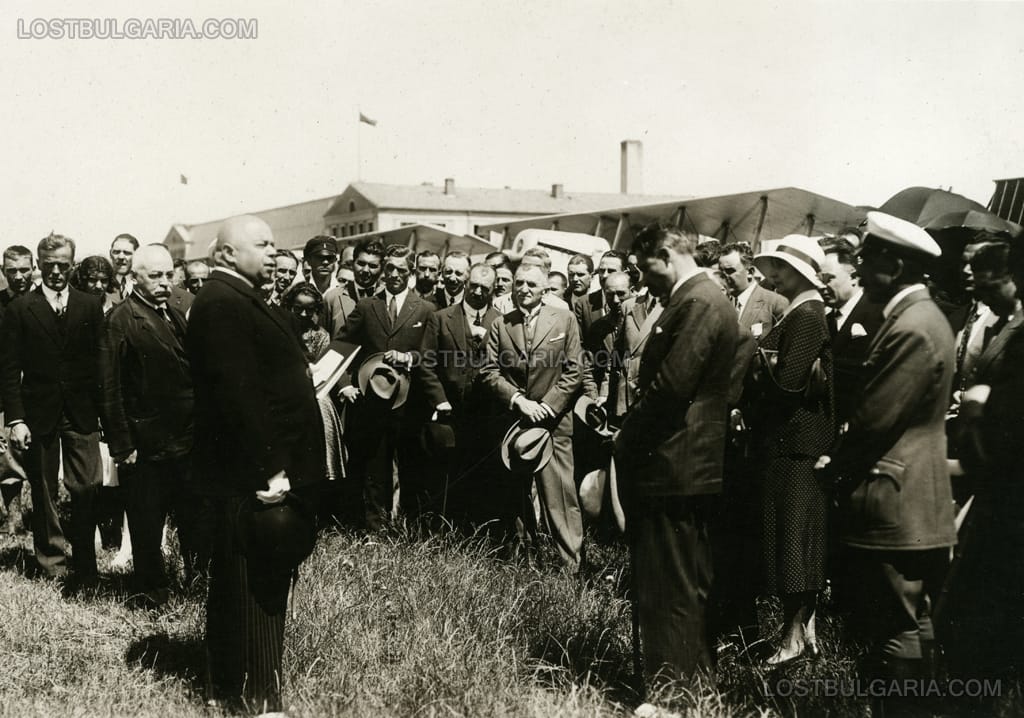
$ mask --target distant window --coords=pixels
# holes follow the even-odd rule
[[[350,199],[349,204],[349,212],[352,213],[356,211],[356,205],[354,201]]]
[[[364,223],[360,222],[358,225],[358,233],[360,234],[364,233]]]
[[[474,235],[479,236],[480,236],[480,225],[476,224],[473,229]]]
[[[374,223],[372,220],[367,222],[367,231],[369,232],[373,232],[374,230]]]
[[[350,223],[348,226],[350,235],[355,235],[356,233],[356,228],[354,223]]]
[[[340,228],[340,236],[343,237],[347,236],[347,230],[346,228],[343,224]]]

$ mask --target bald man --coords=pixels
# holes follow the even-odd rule
[[[285,536],[276,536],[285,550],[311,527],[300,503],[325,472],[322,424],[306,360],[297,335],[282,315],[265,304],[260,291],[275,269],[275,250],[270,226],[255,216],[240,216],[225,221],[219,229],[213,253],[216,265],[192,307],[185,343],[195,389],[195,436],[192,465],[197,485],[212,499],[215,522],[207,612],[207,639],[213,697],[236,709],[240,703],[266,711],[281,711],[282,653],[289,581],[296,566],[284,565],[263,554],[249,560],[245,542],[252,534],[243,528],[264,514],[258,504],[283,509],[273,514],[287,519]]]
[[[169,584],[161,550],[162,528],[169,512],[174,512],[187,573],[192,574],[200,552],[195,529],[196,502],[187,491],[193,435],[193,389],[189,365],[184,348],[186,322],[182,311],[170,305],[175,267],[165,246],[154,244],[140,247],[134,254],[132,270],[133,292],[110,312],[99,344],[104,393],[101,414],[110,453],[119,466],[119,479],[127,493],[126,510],[129,523],[137,594],[145,605],[158,606],[167,601]]]

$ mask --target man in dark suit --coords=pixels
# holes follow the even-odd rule
[[[569,288],[565,298],[573,310],[578,302],[585,300],[591,292],[591,286],[595,268],[592,257],[586,254],[577,254],[570,258],[567,265],[567,276],[569,283]]]
[[[603,405],[616,426],[625,412],[620,410],[618,392],[621,385],[622,349],[626,317],[624,307],[630,296],[630,276],[624,272],[609,274],[604,281],[603,292],[605,296],[604,302],[608,312],[593,323],[589,334],[583,338],[584,349],[591,364],[598,402]]]
[[[197,542],[193,518],[198,514],[197,500],[189,495],[193,421],[193,395],[192,380],[184,346],[186,323],[184,315],[170,304],[173,275],[171,257],[163,245],[142,246],[133,257],[133,294],[111,311],[100,343],[104,393],[102,417],[111,456],[118,462],[120,483],[127,489],[126,511],[130,530],[134,571],[139,593],[150,605],[160,605],[167,600],[168,579],[165,571],[161,547],[163,527],[168,514],[173,508],[186,570],[191,576],[203,546]]]
[[[438,287],[438,281],[440,276],[441,260],[437,253],[431,250],[423,250],[416,255],[415,266],[415,284],[412,290],[422,298],[430,301],[434,301]]]
[[[552,431],[554,455],[536,475],[538,494],[547,525],[566,570],[578,571],[583,537],[582,518],[573,477],[573,459],[572,442],[573,422],[572,404],[582,382],[583,358],[578,325],[569,311],[543,304],[547,286],[547,271],[537,265],[526,265],[516,270],[514,292],[517,308],[494,321],[487,339],[487,358],[479,379],[505,410],[507,424],[517,420],[526,424],[538,424]],[[535,543],[536,528],[530,492],[534,477],[521,477],[518,501],[508,507],[510,521],[522,539],[524,531]]]
[[[864,387],[837,450],[817,462],[824,478],[838,480],[839,532],[845,551],[840,561],[839,594],[852,608],[851,625],[869,643],[872,677],[890,680],[929,678],[936,653],[930,614],[947,570],[949,547],[956,542],[952,497],[946,458],[945,418],[955,365],[953,338],[948,322],[930,297],[924,282],[927,265],[942,253],[928,233],[913,224],[879,212],[869,212],[866,238],[858,257],[861,280],[867,298],[883,305],[884,320],[868,352]],[[887,711],[908,707],[897,697],[882,699],[879,707]]]
[[[342,396],[351,403],[346,439],[349,449],[351,475],[362,484],[365,523],[370,530],[380,529],[391,512],[395,487],[400,487],[400,506],[408,516],[415,517],[430,506],[422,471],[423,457],[419,442],[419,429],[430,414],[419,382],[412,381],[409,399],[405,405],[393,410],[370,396],[360,397],[358,389],[351,385],[341,388]],[[363,361],[373,354],[384,353],[385,361],[406,374],[418,363],[419,351],[428,320],[437,307],[409,291],[408,281],[412,266],[412,255],[406,246],[392,245],[384,253],[383,274],[385,290],[381,295],[358,300],[341,334],[342,340],[362,347],[351,368],[351,377],[356,376]],[[357,250],[356,259],[358,277],[360,259],[374,256]],[[394,475],[394,462],[398,463],[397,482]]]
[[[840,426],[847,421],[858,399],[863,383],[863,364],[872,341],[883,321],[881,306],[865,297],[858,278],[854,248],[843,239],[824,244],[825,259],[821,267],[821,279],[825,286],[820,292],[831,310],[827,318],[832,339],[832,353],[834,357],[834,384],[837,420]]]
[[[740,325],[749,330],[756,340],[766,335],[781,318],[788,304],[784,297],[760,286],[754,278],[753,254],[749,245],[743,241],[725,245],[719,258],[718,266],[728,286],[738,314]]]
[[[65,541],[57,511],[57,476],[63,458],[64,482],[73,500],[70,533],[76,582],[83,588],[95,584],[97,573],[93,536],[96,527],[95,500],[100,483],[99,426],[100,378],[98,364],[98,350],[103,317],[100,299],[69,287],[67,279],[74,262],[75,243],[67,237],[52,234],[39,242],[38,259],[43,278],[42,287],[23,295],[7,307],[2,326],[3,345],[0,378],[6,426],[10,428],[12,446],[24,452],[25,468],[32,491],[34,543],[37,561],[46,575],[59,576],[66,574]]]
[[[245,524],[257,510],[253,504],[285,505],[324,477],[323,431],[308,366],[296,333],[262,298],[259,290],[273,272],[275,251],[270,227],[257,217],[243,216],[226,220],[219,228],[214,252],[216,267],[193,306],[185,338],[186,353],[192,370],[195,399],[193,470],[197,486],[210,497],[216,519],[207,608],[207,647],[215,699],[244,703],[261,711],[281,710],[282,650],[290,571],[276,571],[263,560],[248,560]]]
[[[357,301],[375,296],[378,292],[378,283],[381,277],[385,249],[384,245],[379,239],[368,238],[359,243],[355,248],[353,262],[354,283],[348,288],[353,299]]]
[[[739,329],[727,298],[694,260],[698,238],[683,230],[655,225],[643,229],[634,245],[648,288],[665,302],[665,309],[654,325],[642,354],[638,380],[639,400],[626,417],[614,443],[629,538],[646,687],[712,670],[705,615],[712,577],[711,548],[708,532],[713,507],[708,501],[721,491],[731,371],[736,352]]]
[[[439,309],[462,303],[470,268],[470,259],[468,253],[458,250],[454,250],[445,255],[442,266],[441,279],[441,286],[436,289],[432,301]]]
[[[575,298],[573,309],[580,326],[581,336],[585,338],[589,336],[592,325],[607,312],[603,290],[605,279],[612,274],[624,271],[626,260],[625,255],[615,250],[611,250],[603,254],[596,270],[600,283],[600,287],[584,297]]]
[[[0,459],[3,475],[0,475],[0,507],[5,513],[3,522],[0,526],[0,533],[18,534],[23,530],[22,519],[21,496],[25,476],[21,453],[9,443],[9,431],[4,430],[4,438],[7,448],[6,454]],[[23,246],[15,245],[4,250],[2,270],[8,286],[0,292],[0,327],[7,307],[13,300],[29,291],[32,286],[32,275],[34,264],[31,250]]]
[[[489,410],[492,404],[475,383],[485,356],[485,339],[488,331],[499,315],[490,305],[496,271],[483,263],[471,268],[463,302],[435,312],[428,320],[420,351],[421,360],[415,371],[429,405],[437,415],[437,420],[451,424],[455,438],[455,450],[449,461],[435,461],[450,508],[449,515],[459,518],[472,513],[474,518],[482,518],[486,511],[473,510],[487,500],[476,477],[486,480],[491,472],[483,470],[485,458],[489,455],[494,456],[493,448],[487,442],[493,412]],[[485,465],[493,470],[496,464],[493,460]]]
[[[111,263],[114,269],[115,303],[123,301],[130,295],[133,287],[133,282],[131,273],[133,256],[139,247],[139,241],[132,235],[125,232],[116,236],[111,245],[109,252]]]

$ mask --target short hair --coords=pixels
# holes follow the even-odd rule
[[[2,256],[3,262],[9,260],[14,261],[28,257],[31,263],[33,258],[32,252],[26,247],[22,245],[12,245],[4,250]]]
[[[726,243],[721,249],[719,257],[734,253],[738,253],[743,266],[749,268],[753,263],[753,251],[750,244],[742,241]]]
[[[417,265],[421,258],[436,258],[440,261],[440,257],[437,252],[427,249],[417,253],[415,258]]]
[[[698,241],[697,235],[690,230],[655,221],[639,230],[632,249],[642,256],[653,257],[663,248],[670,248],[679,253],[693,255],[696,249]]]
[[[126,240],[133,246],[133,250],[137,250],[140,245],[138,239],[129,233],[121,233],[112,240],[111,247],[119,240]]]
[[[549,253],[544,249],[540,247],[532,247],[523,253],[523,258],[528,257],[533,257],[538,259],[542,262],[543,268],[545,273],[551,270],[551,258]]]
[[[601,261],[608,258],[617,259],[620,261],[620,265],[624,268],[628,264],[626,253],[612,249],[603,253],[601,257]]]
[[[470,262],[470,255],[466,252],[462,250],[453,250],[446,253],[444,260],[445,262],[449,259],[465,259],[468,265]]]
[[[557,277],[562,281],[565,286],[568,286],[568,280],[567,276],[563,273],[557,270],[553,270],[548,273],[548,278],[551,279]]]
[[[717,267],[718,260],[722,254],[722,243],[718,240],[713,238],[698,243],[694,256],[696,262],[699,266],[707,268]]]
[[[383,258],[392,259],[396,258],[405,260],[411,267],[412,263],[410,259],[413,253],[407,246],[401,245],[391,245],[386,248]]]
[[[991,272],[997,276],[1006,276],[1010,270],[1010,245],[1004,242],[988,242],[979,247],[972,257],[969,263],[973,272]]]
[[[297,269],[301,263],[297,257],[290,251],[286,250],[279,250],[275,255],[275,260],[278,258],[286,258],[290,259],[295,262]]]
[[[484,263],[490,264],[492,260],[500,259],[502,263],[498,266],[503,266],[511,270],[512,264],[508,255],[500,251],[496,251],[487,254],[484,259]]]
[[[591,256],[586,254],[579,253],[572,256],[567,263],[567,267],[582,264],[586,265],[588,273],[593,273],[595,268],[593,260]]]
[[[355,247],[353,255],[353,260],[364,254],[368,254],[382,258],[384,257],[386,252],[384,243],[377,237],[369,237],[359,242]]]
[[[297,298],[304,294],[314,299],[315,303],[315,311],[318,313],[323,310],[324,302],[322,293],[311,283],[303,282],[294,285],[287,290],[282,297],[282,303],[286,308],[290,308]]]
[[[185,259],[181,258],[177,258],[173,260],[172,266],[175,270],[179,268],[184,269],[187,263]]]
[[[825,254],[834,254],[840,264],[851,266],[856,266],[856,248],[850,241],[840,237],[819,240],[819,244]]]
[[[110,292],[114,274],[113,266],[107,258],[99,255],[92,255],[83,259],[74,269],[69,276],[68,280],[72,287],[81,291],[87,291],[86,285],[91,274],[105,274],[107,278],[107,285],[106,290]]]
[[[37,253],[48,252],[52,252],[66,247],[70,247],[73,258],[75,251],[75,241],[69,237],[55,233],[51,231],[51,233],[40,241],[37,248]]]

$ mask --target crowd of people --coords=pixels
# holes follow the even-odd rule
[[[6,531],[19,531],[21,484],[31,487],[31,533],[39,572],[86,592],[98,582],[94,535],[98,521],[119,524],[123,507],[140,603],[158,608],[172,585],[160,542],[169,516],[177,528],[186,577],[208,581],[207,634],[211,699],[279,711],[285,613],[291,581],[324,525],[374,533],[401,522],[432,530],[485,531],[510,557],[536,564],[553,555],[560,570],[576,574],[586,557],[585,524],[597,540],[626,541],[644,686],[714,674],[715,644],[758,644],[757,596],[780,597],[783,635],[760,659],[770,669],[819,655],[815,622],[819,599],[828,584],[852,634],[870,645],[866,675],[901,679],[953,674],[1020,678],[1024,581],[1015,550],[1022,545],[1021,478],[1013,450],[1024,429],[1017,403],[1024,338],[1017,286],[1024,278],[1024,252],[981,232],[963,254],[963,276],[972,301],[963,309],[935,303],[928,272],[942,250],[927,231],[892,216],[870,211],[864,225],[825,239],[791,234],[757,255],[745,242],[721,244],[667,224],[642,228],[629,251],[573,256],[562,274],[542,247],[515,258],[497,250],[476,261],[464,252],[434,253],[368,239],[353,245],[325,235],[309,239],[301,254],[276,250],[269,225],[252,216],[223,223],[205,261],[173,260],[166,247],[119,234],[106,257],[77,258],[74,240],[51,232],[35,250],[13,245],[2,253],[7,288],[0,294],[0,384],[6,441],[0,485]],[[317,386],[313,379],[332,349],[350,360],[337,385]],[[71,499],[69,521],[61,523],[57,502],[60,475]],[[889,714],[909,707],[902,695],[876,699]]]

